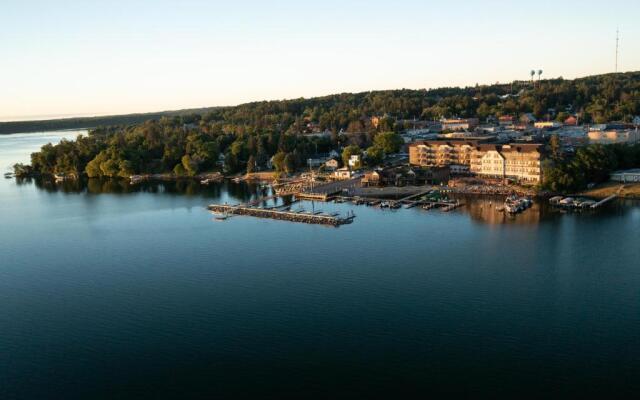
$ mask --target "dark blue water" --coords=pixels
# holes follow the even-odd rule
[[[597,214],[556,214],[540,205],[511,220],[496,212],[489,199],[467,200],[468,206],[455,212],[412,210],[385,211],[361,206],[315,203],[322,210],[356,211],[355,223],[337,228],[237,217],[215,222],[203,207],[212,202],[243,201],[255,195],[257,188],[229,183],[204,189],[195,184],[155,184],[132,188],[124,182],[92,182],[88,185],[2,180],[0,230],[0,398],[199,398],[253,396],[396,397],[400,395],[435,392],[467,395],[632,394],[640,390],[640,245],[640,205],[620,202]],[[55,139],[22,136],[0,137],[0,166],[24,159],[36,144]]]

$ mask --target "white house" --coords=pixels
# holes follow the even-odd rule
[[[629,169],[631,170],[615,171],[610,175],[610,179],[613,181],[625,183],[640,183],[640,169]]]
[[[354,168],[359,168],[361,165],[361,156],[359,155],[351,155],[348,161],[348,163],[349,167]]]
[[[350,179],[352,176],[352,171],[348,169],[350,168],[344,167],[343,168],[337,169],[334,173],[334,177],[337,179],[341,180]]]
[[[335,159],[331,159],[327,161],[324,163],[326,169],[331,170],[335,170],[338,168],[339,164],[337,160]]]

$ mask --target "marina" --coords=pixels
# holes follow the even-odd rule
[[[342,217],[337,213],[325,214],[321,211],[307,212],[303,209],[296,212],[285,210],[280,210],[273,208],[259,208],[240,205],[218,205],[212,204],[207,207],[210,211],[218,215],[241,215],[295,222],[314,224],[328,225],[337,227],[341,225],[352,223],[355,217],[354,212],[349,212],[346,216]]]
[[[582,197],[572,197],[554,196],[549,199],[549,204],[554,207],[566,209],[572,209],[576,210],[583,209],[597,209],[611,202],[617,198],[617,194],[613,194],[603,199],[598,201]]]

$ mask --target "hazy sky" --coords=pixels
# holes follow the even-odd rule
[[[253,1],[243,0],[223,1],[103,0],[63,1],[1,0],[0,11],[0,120],[42,116],[121,113],[233,104],[256,100],[304,97],[335,93],[395,88],[427,88],[526,79],[531,68],[542,68],[546,77],[573,77],[614,71],[616,25],[621,31],[619,70],[640,70],[640,0],[526,1],[348,1]]]

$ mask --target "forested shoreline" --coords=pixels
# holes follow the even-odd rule
[[[15,168],[18,174],[65,174],[70,176],[107,177],[124,177],[144,173],[172,173],[178,176],[193,176],[200,173],[219,170],[225,173],[251,172],[273,166],[276,171],[291,172],[305,166],[307,158],[334,150],[346,149],[352,154],[367,148],[372,162],[380,160],[384,153],[393,151],[399,144],[392,132],[400,132],[410,127],[413,119],[432,120],[456,116],[485,119],[490,116],[533,114],[540,119],[562,119],[575,112],[584,123],[601,123],[609,121],[629,121],[636,115],[640,115],[640,72],[593,76],[572,80],[557,79],[459,88],[444,88],[429,90],[396,90],[341,94],[305,99],[254,102],[232,107],[223,107],[201,110],[197,113],[165,115],[138,123],[124,123],[91,129],[88,136],[79,137],[74,141],[64,140],[57,145],[46,145],[31,157],[31,165]],[[559,187],[568,188],[580,185],[564,179],[563,160],[557,159],[553,166]],[[371,119],[379,116],[377,123]]]

